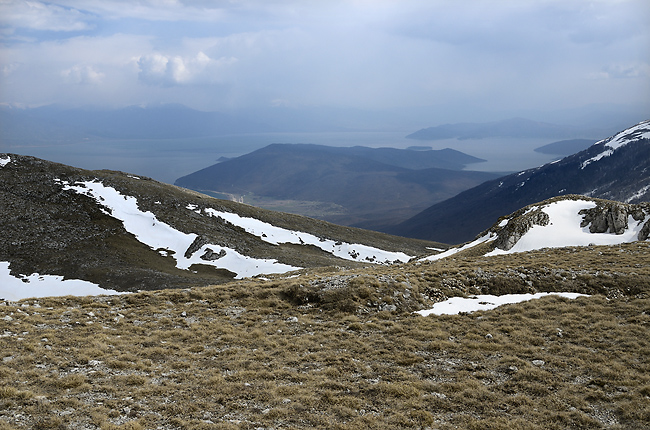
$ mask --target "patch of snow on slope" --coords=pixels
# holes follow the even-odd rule
[[[296,244],[313,245],[340,258],[355,261],[364,261],[377,263],[408,262],[412,257],[402,252],[392,252],[360,244],[353,244],[320,238],[309,233],[284,229],[254,218],[244,217],[234,213],[226,212],[221,212],[211,208],[206,208],[205,212],[211,216],[220,217],[271,244],[290,243]],[[187,207],[192,211],[195,207]]]
[[[61,180],[64,190],[71,190],[95,199],[98,204],[102,206],[105,213],[123,222],[124,228],[141,242],[149,246],[154,250],[163,251],[168,255],[172,255],[177,262],[176,266],[181,269],[187,269],[194,264],[210,265],[233,272],[240,278],[272,273],[283,273],[301,268],[280,263],[271,259],[257,259],[243,255],[232,249],[212,244],[205,244],[188,258],[184,254],[197,237],[195,233],[189,234],[177,230],[165,223],[158,220],[152,212],[139,210],[136,197],[122,195],[114,188],[105,186],[98,182],[78,182],[73,185]],[[204,260],[200,258],[209,249],[217,253],[224,251],[225,255],[217,260]]]
[[[488,233],[480,238],[459,247],[450,248],[444,252],[427,257],[421,259],[420,261],[434,261],[451,256],[459,252],[473,247],[482,243],[493,241],[497,238],[496,234]]]
[[[8,156],[5,157],[7,158],[2,157],[1,159],[0,157],[0,168],[6,166],[10,161],[11,163],[11,158]]]
[[[642,188],[638,191],[628,198],[626,199],[626,203],[630,203],[631,201],[640,197],[646,194],[650,189],[650,185],[648,185]]]
[[[70,279],[64,280],[62,276],[42,275],[35,273],[22,278],[15,277],[10,274],[10,262],[0,262],[0,298],[12,301],[35,297],[41,297],[62,296],[71,295],[75,296],[124,294],[125,293],[104,289],[93,283],[87,281]]]
[[[571,299],[587,295],[575,293],[554,293],[518,294],[509,294],[500,296],[486,295],[479,295],[468,298],[458,297],[451,298],[445,301],[434,304],[433,308],[415,312],[423,316],[434,315],[456,315],[454,314],[473,312],[483,310],[491,310],[503,305],[517,303],[540,298],[552,295],[557,295]]]
[[[596,206],[596,202],[581,200],[564,200],[551,203],[541,208],[551,219],[547,226],[535,225],[527,231],[511,249],[507,251],[496,249],[486,254],[488,256],[522,252],[546,248],[573,246],[584,246],[592,244],[599,245],[611,245],[635,241],[644,221],[636,221],[630,216],[628,220],[628,228],[624,233],[619,235],[612,233],[591,233],[588,226],[579,227],[583,217],[579,214],[579,210],[592,208]]]
[[[593,162],[597,162],[603,158],[613,155],[614,151],[630,142],[642,139],[650,139],[650,120],[646,120],[609,138],[609,140],[602,140],[593,144],[596,145],[606,141],[605,146],[607,149],[582,163],[581,168],[582,169]]]

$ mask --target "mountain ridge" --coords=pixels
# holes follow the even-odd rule
[[[461,243],[471,240],[505,212],[513,212],[527,205],[560,195],[575,194],[633,203],[647,201],[650,195],[650,119],[639,123],[608,138],[599,141],[583,151],[536,168],[526,170],[489,181],[467,190],[445,201],[436,204],[398,225],[382,230],[395,234],[449,243]]]

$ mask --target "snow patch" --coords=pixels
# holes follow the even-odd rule
[[[581,164],[581,169],[583,169],[588,165],[601,159],[610,156],[618,149],[633,141],[644,139],[650,139],[650,120],[646,120],[609,138],[609,140],[605,139],[595,143],[594,145],[597,145],[606,142],[604,146],[608,149],[585,161]]]
[[[581,227],[582,217],[579,213],[582,209],[589,209],[596,206],[596,202],[581,200],[564,200],[551,203],[541,208],[549,217],[550,221],[547,226],[535,225],[527,231],[511,249],[507,251],[496,249],[486,254],[488,256],[530,251],[545,248],[551,248],[571,246],[604,245],[612,245],[636,241],[645,220],[637,221],[630,216],[628,220],[628,228],[624,233],[619,235],[612,233],[590,233],[589,226]]]
[[[484,310],[491,310],[503,305],[517,303],[549,296],[556,295],[570,299],[574,299],[578,297],[587,295],[575,293],[554,293],[518,294],[509,294],[500,296],[486,295],[479,295],[468,298],[458,297],[451,298],[445,301],[437,303],[431,309],[418,311],[414,313],[424,316],[432,315],[453,315],[461,313],[466,313]]]
[[[647,193],[650,189],[650,185],[648,185],[642,188],[638,191],[628,198],[626,199],[626,203],[630,203],[633,200],[641,197]]]
[[[458,247],[451,248],[444,252],[423,258],[419,261],[436,261],[450,256],[462,251],[473,247],[477,245],[495,240],[498,237],[492,233],[487,233],[487,234],[475,240],[474,241]]]
[[[272,259],[257,259],[243,255],[232,249],[213,244],[205,244],[187,258],[185,253],[199,235],[184,233],[157,219],[155,215],[149,211],[144,212],[139,209],[135,197],[122,195],[114,188],[105,186],[99,182],[78,182],[72,185],[64,181],[57,180],[63,185],[63,190],[71,190],[95,199],[105,213],[123,222],[124,228],[141,242],[164,255],[171,255],[176,261],[176,267],[187,270],[193,264],[209,265],[235,273],[237,278],[249,277],[267,273],[283,273],[301,268],[280,263]],[[226,254],[215,260],[205,260],[200,258],[209,250],[217,254]]]
[[[321,238],[309,233],[284,229],[254,218],[244,217],[234,213],[218,211],[207,207],[204,212],[210,216],[219,217],[234,225],[242,228],[247,232],[258,237],[262,240],[272,244],[289,243],[315,246],[335,256],[346,260],[388,264],[395,262],[407,262],[413,257],[401,252],[392,252],[360,244],[353,244]]]
[[[5,159],[5,157],[0,158],[0,168],[5,167],[10,161],[11,163],[11,158],[8,156],[7,155]]]
[[[9,262],[0,262],[0,298],[13,301],[27,298],[38,297],[64,296],[69,295],[77,296],[100,295],[109,295],[124,294],[126,293],[104,289],[93,283],[87,281],[71,279],[63,279],[63,276],[47,275],[40,275],[36,273],[20,278],[10,275]]]

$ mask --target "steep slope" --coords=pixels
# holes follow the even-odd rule
[[[650,121],[644,121],[613,136],[600,141],[583,151],[555,162],[490,181],[463,192],[452,198],[434,205],[397,226],[382,230],[394,234],[449,243],[463,243],[489,227],[499,217],[535,202],[562,195],[577,194],[632,203],[650,200]]]
[[[473,241],[427,258],[427,260],[437,260],[462,252],[474,255],[492,256],[552,248],[594,245],[613,245],[648,240],[650,233],[650,203],[629,204],[601,199],[597,199],[576,195],[570,195],[550,199],[524,207],[509,215],[502,217],[489,229],[481,234]]]
[[[497,176],[491,173],[450,170],[481,160],[453,150],[429,151],[400,150],[391,148],[374,149],[362,147],[340,148],[317,145],[273,144],[252,153],[214,165],[177,180],[175,184],[196,190],[226,193],[244,197],[244,201],[263,207],[270,203],[259,198],[284,201],[316,202],[329,204],[331,209],[327,212],[320,205],[316,213],[304,213],[302,208],[287,208],[286,211],[313,216],[340,224],[374,228],[395,223],[410,217],[433,203],[452,196],[463,190]],[[439,166],[449,166],[445,170]]]
[[[0,243],[0,262],[8,262],[11,275],[23,278],[28,286],[29,276],[35,273],[88,281],[101,287],[123,291],[214,284],[238,278],[268,273],[281,273],[301,268],[333,265],[342,266],[403,261],[426,252],[429,242],[411,240],[339,226],[298,216],[278,213],[208,197],[173,186],[119,172],[83,170],[30,157],[11,154],[0,154],[0,228],[3,233]]]

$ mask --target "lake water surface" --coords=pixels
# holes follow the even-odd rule
[[[15,145],[0,150],[26,155],[32,155],[49,160],[87,169],[103,169],[118,170],[148,177],[171,184],[178,178],[214,164],[221,157],[236,157],[253,151],[273,143],[307,143],[341,147],[354,146],[406,148],[412,146],[429,146],[433,149],[451,148],[488,161],[467,166],[467,170],[502,172],[520,171],[553,161],[556,157],[534,152],[535,148],[550,143],[549,139],[495,138],[473,140],[455,140],[421,141],[404,138],[410,131],[400,132],[323,132],[301,133],[263,133],[228,135],[202,138],[150,140],[143,139],[125,140],[97,139],[62,144],[58,143],[35,145]]]

